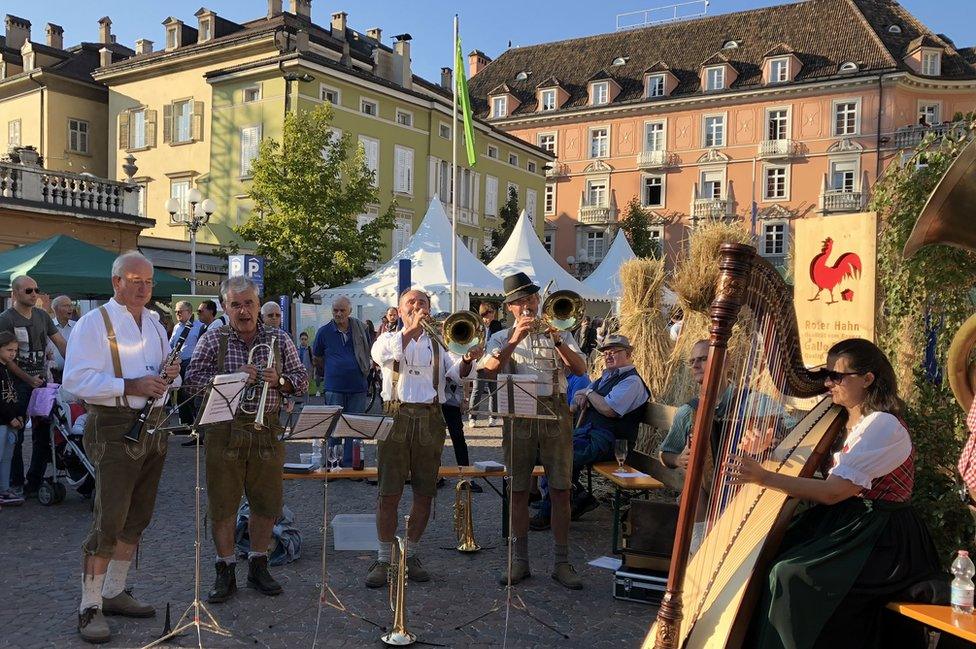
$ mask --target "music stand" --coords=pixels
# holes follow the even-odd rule
[[[246,373],[237,373],[216,375],[205,388],[203,403],[196,416],[190,435],[196,438],[195,450],[195,555],[194,598],[179,619],[174,629],[165,631],[161,637],[141,648],[148,649],[181,635],[186,629],[196,628],[198,645],[202,647],[202,631],[206,630],[216,635],[228,637],[232,635],[230,631],[222,627],[200,598],[201,570],[201,516],[200,493],[201,489],[200,476],[200,439],[197,430],[199,426],[223,422],[232,420],[237,409],[248,377]],[[201,610],[206,616],[206,620],[201,619]],[[192,614],[192,620],[187,619]]]

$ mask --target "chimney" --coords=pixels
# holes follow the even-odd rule
[[[394,58],[395,82],[407,89],[412,89],[412,78],[410,54],[410,42],[412,38],[409,34],[400,34],[395,37],[394,50],[395,55]]]
[[[148,54],[153,52],[153,41],[146,39],[138,39],[135,43],[135,49],[136,55]]]
[[[5,16],[5,44],[7,48],[19,50],[25,42],[30,41],[31,21],[8,14]]]
[[[381,43],[382,29],[377,27],[375,28],[371,28],[366,31],[366,35],[370,38]]]
[[[305,18],[311,20],[311,0],[290,0],[291,13]]]
[[[114,39],[111,33],[111,29],[112,21],[107,15],[98,21],[99,27],[99,42],[102,44],[110,44],[114,42]]]
[[[347,24],[347,13],[343,12],[332,13],[331,20],[331,36],[340,40],[345,40]]]
[[[305,52],[309,50],[309,32],[303,29],[297,32],[295,36],[295,51],[301,52]]]
[[[282,0],[268,0],[268,8],[267,17],[270,18],[280,15],[282,12]]]
[[[112,52],[107,47],[103,47],[99,50],[100,62],[100,67],[104,67],[108,66],[112,64]]]
[[[53,23],[48,23],[45,29],[47,46],[58,49],[63,49],[63,28],[60,26]]]
[[[451,90],[452,86],[452,68],[446,67],[441,67],[441,77],[440,84],[443,89]]]
[[[474,50],[468,54],[469,71],[468,78],[473,77],[492,61],[488,56],[479,50]]]

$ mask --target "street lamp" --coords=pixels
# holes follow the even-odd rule
[[[182,211],[180,201],[174,197],[169,198],[165,204],[166,211],[170,214],[172,221],[182,223],[188,228],[190,235],[190,262],[191,284],[191,295],[196,295],[196,234],[200,227],[206,225],[216,208],[214,201],[208,198],[203,199],[201,192],[195,188],[191,188],[186,195],[186,200],[190,207],[188,214]]]
[[[587,252],[582,249],[578,251],[579,257],[577,258],[571,255],[566,258],[567,265],[572,268],[576,277],[581,280],[592,271],[594,264]]]

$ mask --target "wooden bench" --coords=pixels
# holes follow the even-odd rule
[[[915,603],[905,603],[893,602],[886,605],[889,610],[921,623],[925,626],[962,639],[972,643],[976,643],[976,614],[955,613],[950,606]]]
[[[593,464],[593,469],[600,475],[608,479],[614,485],[613,514],[612,537],[612,551],[615,555],[621,551],[618,547],[620,522],[621,491],[627,491],[648,492],[652,490],[659,489],[664,486],[660,481],[649,475],[637,477],[622,477],[614,474],[619,470],[617,461]],[[625,463],[622,471],[631,472],[637,470]]]

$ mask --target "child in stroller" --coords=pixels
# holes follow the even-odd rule
[[[87,414],[83,405],[73,401],[70,394],[59,388],[56,392],[53,406],[50,413],[53,467],[53,474],[45,478],[38,491],[38,499],[41,504],[48,505],[60,503],[65,498],[68,486],[74,488],[86,498],[90,497],[95,485],[94,477],[95,469],[85,453],[82,442]]]

